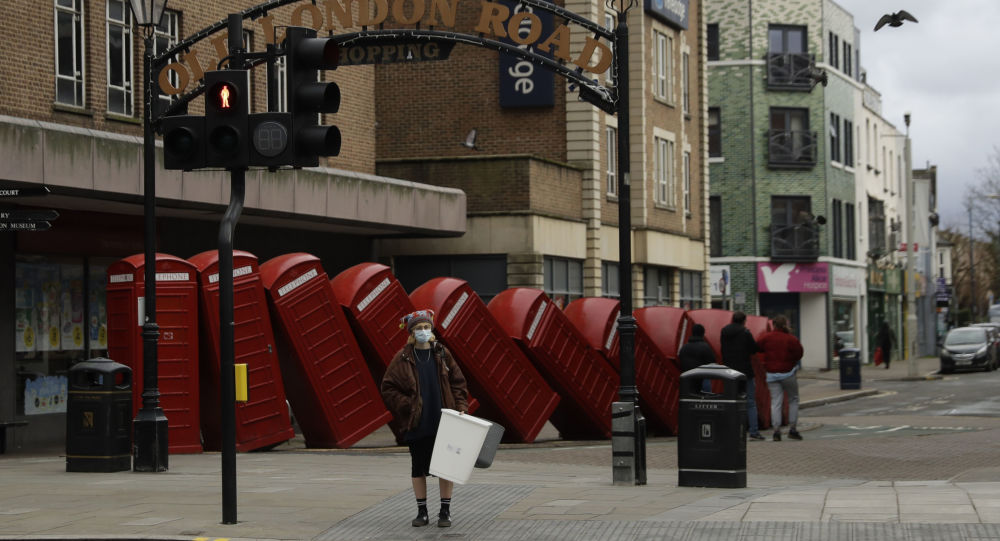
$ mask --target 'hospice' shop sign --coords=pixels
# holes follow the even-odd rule
[[[549,107],[554,105],[554,73],[547,69],[543,69],[529,61],[502,52],[499,56],[499,105],[506,108],[525,107]],[[551,34],[553,27],[553,17],[551,13],[534,9],[529,5],[503,1],[513,14],[531,13],[538,18],[541,27],[536,29],[530,19],[522,19],[516,30],[520,42],[525,43],[532,33],[540,30],[543,35]],[[500,40],[525,49],[532,48],[531,44],[519,45],[508,37]],[[551,54],[534,51],[552,58]]]
[[[829,291],[829,268],[827,262],[819,263],[758,263],[758,292],[792,292],[813,293]]]
[[[688,29],[688,22],[689,0],[645,0],[645,10],[660,19],[669,24],[677,26],[683,29]]]

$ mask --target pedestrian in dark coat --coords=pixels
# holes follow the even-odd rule
[[[880,326],[876,338],[877,347],[882,348],[882,358],[886,369],[889,369],[891,358],[892,350],[896,342],[896,337],[888,322],[883,321]]]
[[[756,402],[756,389],[751,356],[759,351],[757,344],[751,333],[745,326],[746,314],[741,311],[734,311],[732,318],[732,322],[721,330],[720,337],[722,364],[740,372],[746,377],[747,395],[748,435],[751,440],[764,440],[759,431],[758,413]]]
[[[427,496],[426,478],[429,473],[431,457],[441,415],[441,408],[453,409],[465,414],[468,410],[468,393],[465,378],[449,351],[436,341],[432,332],[434,314],[433,310],[419,310],[403,317],[402,324],[410,334],[407,343],[396,355],[388,366],[381,385],[382,399],[393,416],[391,423],[407,443],[411,457],[411,479],[418,507],[418,516],[411,521],[412,526],[426,526],[429,522],[426,500]],[[437,526],[448,528],[451,524],[450,506],[453,489],[453,482],[439,478],[441,503]]]
[[[705,340],[705,327],[699,323],[692,326],[692,334],[688,341],[680,350],[678,354],[680,369],[682,373],[705,364],[717,363],[717,359],[714,351],[709,343]]]

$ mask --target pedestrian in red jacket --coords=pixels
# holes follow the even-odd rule
[[[782,409],[784,394],[788,393],[789,403],[789,438],[797,440],[803,439],[796,428],[799,403],[799,394],[796,374],[800,366],[800,361],[803,355],[803,348],[799,340],[789,331],[787,318],[779,315],[772,319],[774,330],[763,335],[757,341],[757,345],[763,353],[767,384],[771,397],[771,420],[774,428],[773,441],[781,441]]]

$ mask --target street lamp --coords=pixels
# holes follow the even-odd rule
[[[916,349],[917,317],[916,310],[914,273],[915,269],[914,252],[915,230],[914,216],[915,190],[912,171],[911,141],[909,133],[911,114],[907,111],[904,115],[904,121],[906,128],[904,152],[907,194],[906,195],[905,214],[907,222],[907,236],[906,243],[905,280],[907,308],[906,327],[906,337],[908,352],[908,375],[912,377],[917,375],[916,359],[917,355]]]
[[[152,122],[152,102],[154,98],[153,65],[155,27],[159,24],[168,0],[130,0],[130,6],[137,25],[143,28],[144,50],[143,73],[144,84],[143,109],[144,257],[144,289],[143,360],[143,382],[142,405],[133,422],[133,471],[154,472],[166,471],[168,466],[168,423],[159,402],[157,359],[157,344],[159,332],[156,322],[155,281],[155,143]]]

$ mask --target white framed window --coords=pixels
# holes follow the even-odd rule
[[[604,22],[607,29],[613,32],[616,30],[617,24],[615,13],[606,11],[604,15]],[[605,82],[610,84],[612,86],[616,86],[615,68],[614,63],[605,73]],[[615,46],[613,40],[607,44],[613,54]]]
[[[122,0],[107,0],[106,8],[107,46],[107,108],[108,112],[126,116],[134,116],[132,17],[130,7]]]
[[[681,68],[682,90],[682,107],[683,113],[688,114],[690,113],[690,86],[689,67],[690,55],[688,51],[684,51],[681,58],[682,62]]]
[[[277,111],[280,112],[288,112],[287,84],[287,71],[286,67],[285,56],[279,56],[276,60],[274,66],[276,77]]]
[[[676,181],[674,169],[674,155],[675,145],[673,140],[659,136],[654,136],[654,201],[665,206],[670,209],[676,209]]]
[[[683,153],[683,206],[686,217],[690,217],[692,212],[691,197],[691,154],[689,150],[685,150]]]
[[[154,54],[160,54],[175,46],[179,40],[179,12],[166,9],[163,13],[160,23],[155,27],[154,44]],[[158,100],[160,111],[164,110],[176,97],[176,95],[170,95],[160,92]],[[171,71],[168,74],[168,80],[172,86],[176,88],[180,86],[178,73]],[[158,75],[154,73],[154,78]],[[155,110],[153,115],[156,116]]]
[[[56,102],[77,107],[85,107],[84,83],[85,79],[83,13],[83,0],[55,0],[54,20],[55,28],[55,66]]]
[[[618,193],[617,184],[617,128],[613,126],[606,126],[606,191],[608,196],[617,197]]]
[[[658,31],[654,31],[653,80],[653,91],[655,97],[668,101],[672,101],[673,93],[673,63],[672,59],[673,41],[673,37]]]

